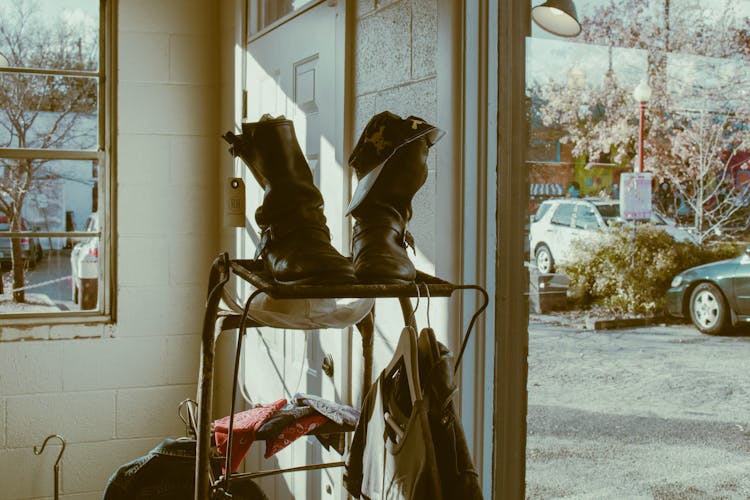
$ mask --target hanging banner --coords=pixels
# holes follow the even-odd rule
[[[622,173],[620,176],[620,213],[622,218],[633,220],[637,220],[650,219],[652,214],[652,173]]]

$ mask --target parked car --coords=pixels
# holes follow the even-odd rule
[[[626,223],[620,216],[619,201],[594,198],[560,198],[547,200],[541,203],[531,221],[529,231],[531,255],[540,273],[553,273],[558,264],[568,262],[572,259],[571,247],[574,240],[596,238],[597,230],[609,228],[611,222]],[[678,241],[695,241],[692,234],[654,212],[650,222],[655,226],[664,230]]]
[[[22,254],[22,258],[24,262],[24,266],[31,268],[35,267],[37,263],[43,256],[43,252],[41,244],[37,237],[24,237],[20,238]],[[0,237],[0,268],[5,269],[9,269],[12,265],[12,245],[11,238],[7,237]],[[10,231],[10,225],[7,216],[0,216],[0,231]],[[28,226],[25,220],[21,220],[21,230],[26,231]]]
[[[84,238],[74,245],[71,251],[72,299],[83,311],[96,308],[98,297],[98,289],[99,267],[98,261],[99,247],[99,234],[96,236]],[[95,211],[87,219],[83,231],[98,233],[100,229],[99,216]]]
[[[741,257],[711,263],[687,269],[673,278],[667,294],[667,309],[671,315],[679,317],[689,316],[696,328],[703,333],[712,335],[724,333],[733,326],[750,321],[750,247]]]

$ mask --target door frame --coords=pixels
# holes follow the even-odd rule
[[[498,246],[495,267],[496,274],[495,317],[503,319],[495,323],[494,355],[496,362],[494,377],[493,498],[525,499],[525,468],[528,356],[528,270],[525,266],[524,247],[524,222],[528,220],[527,211],[529,189],[525,158],[528,133],[525,109],[525,43],[530,31],[530,6],[528,2],[504,0],[499,2],[498,25],[497,205],[496,224]]]

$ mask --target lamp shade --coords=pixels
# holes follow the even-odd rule
[[[546,31],[558,36],[565,37],[574,37],[578,35],[582,29],[577,17],[576,9],[573,0],[547,0],[546,2],[532,8],[531,12],[531,16],[535,23]]]

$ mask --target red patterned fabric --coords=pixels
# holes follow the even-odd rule
[[[232,472],[236,472],[255,439],[257,431],[273,414],[287,404],[287,399],[281,399],[273,403],[237,413],[234,415],[232,446],[230,463]],[[229,415],[214,422],[215,438],[218,453],[222,456],[226,456],[229,426]],[[224,474],[227,471],[223,469]]]
[[[328,418],[322,415],[311,415],[299,419],[281,431],[275,439],[266,441],[266,450],[264,456],[267,459],[274,455],[300,437],[309,433],[329,421]]]

